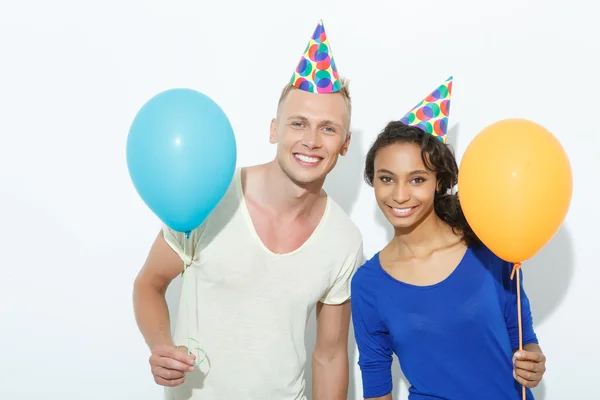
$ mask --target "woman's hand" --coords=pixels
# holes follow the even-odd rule
[[[537,344],[532,349],[526,350],[520,350],[515,352],[513,358],[514,371],[513,372],[514,378],[522,385],[529,388],[534,388],[539,384],[546,370],[546,358]]]

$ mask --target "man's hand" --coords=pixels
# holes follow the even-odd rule
[[[546,370],[546,358],[537,345],[536,344],[532,350],[533,351],[521,350],[514,353],[513,360],[514,369],[513,374],[516,380],[522,385],[529,388],[534,388],[539,384]]]
[[[177,347],[170,345],[157,345],[152,350],[152,354],[149,359],[153,376],[156,383],[163,386],[177,386],[183,383],[185,379],[185,373],[194,371],[195,356],[192,354],[188,354],[188,349],[184,346]]]

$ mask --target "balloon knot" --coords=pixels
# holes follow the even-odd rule
[[[521,263],[517,262],[518,263],[514,263],[514,264],[510,279],[512,280],[516,271],[520,269],[521,269]]]

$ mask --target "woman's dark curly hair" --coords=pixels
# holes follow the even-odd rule
[[[373,187],[375,158],[380,150],[390,145],[398,143],[411,143],[420,147],[423,162],[427,169],[435,173],[437,177],[437,188],[434,198],[434,209],[437,216],[451,227],[455,233],[462,234],[464,242],[468,245],[476,245],[481,243],[467,222],[460,205],[458,194],[452,194],[448,192],[458,183],[458,166],[454,155],[450,148],[438,139],[419,128],[396,121],[391,121],[379,135],[367,153],[364,174],[365,181]]]

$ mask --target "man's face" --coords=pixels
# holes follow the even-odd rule
[[[315,94],[292,88],[280,105],[278,118],[271,121],[270,140],[273,144],[277,143],[277,160],[284,173],[294,182],[301,185],[323,182],[327,174],[332,170],[336,163],[339,155],[345,155],[350,142],[349,121],[349,115],[347,105],[344,98],[341,94]]]

